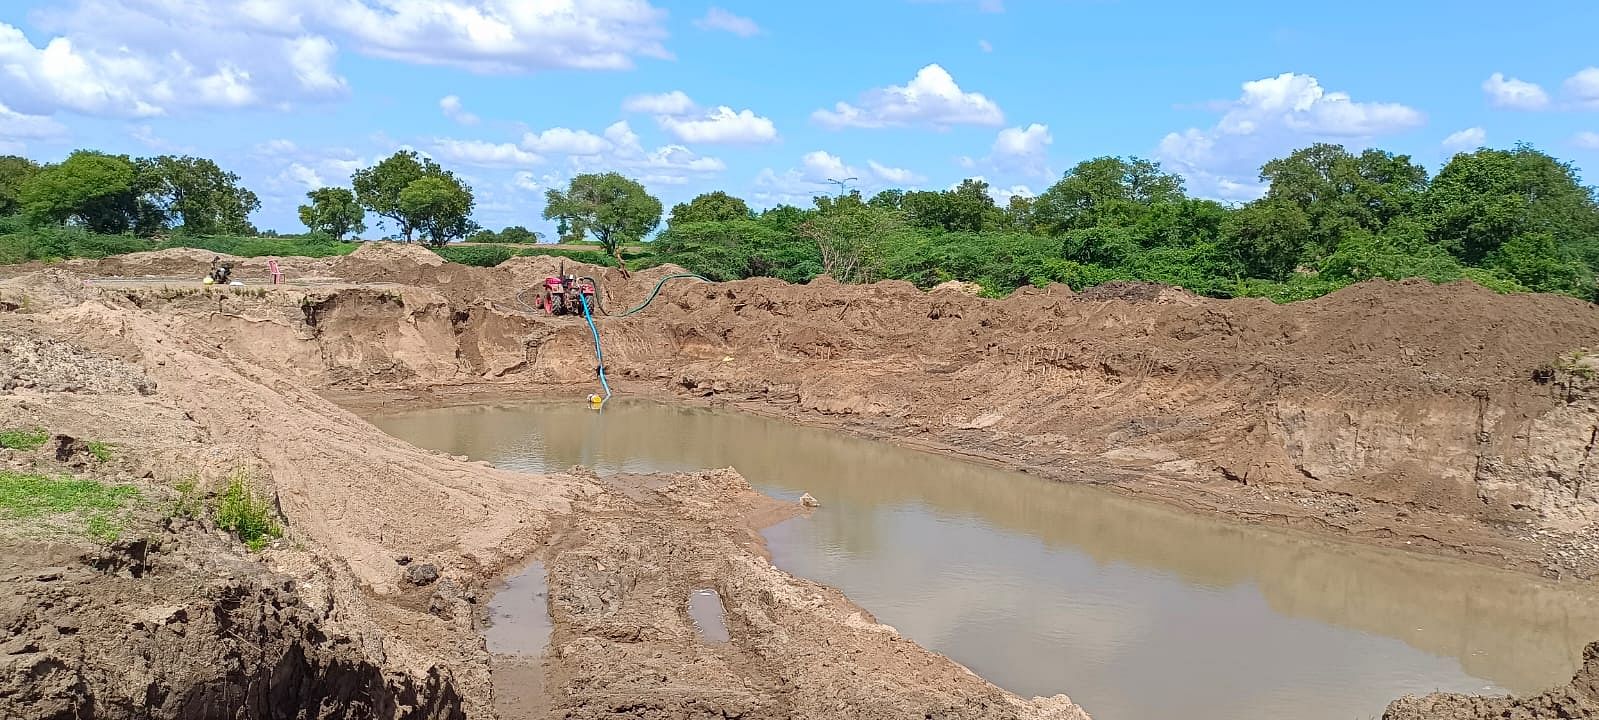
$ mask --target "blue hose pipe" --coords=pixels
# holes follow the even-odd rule
[[[586,298],[582,293],[578,293],[587,323],[590,328],[594,343],[596,357],[598,365],[598,375],[604,391],[604,397],[596,402],[593,396],[590,401],[599,406],[611,398],[612,392],[606,377],[600,338]]]

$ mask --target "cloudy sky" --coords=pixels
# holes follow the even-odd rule
[[[242,175],[263,198],[260,226],[299,231],[294,209],[309,188],[346,184],[351,171],[404,146],[425,152],[468,178],[478,193],[478,220],[491,228],[518,223],[541,229],[542,191],[584,171],[616,170],[640,179],[669,204],[709,189],[726,189],[760,206],[801,203],[841,178],[867,193],[887,187],[942,189],[973,175],[989,180],[999,197],[1041,191],[1076,161],[1105,154],[1150,156],[1184,175],[1193,193],[1230,201],[1256,197],[1260,162],[1319,139],[1404,152],[1434,169],[1459,149],[1529,143],[1599,173],[1599,2],[1560,0],[1515,7],[1476,0],[1302,4],[1248,0],[1211,4],[1145,0],[817,0],[805,2],[618,0],[5,0],[0,8],[0,151],[55,161],[79,146],[132,154],[193,153],[211,157]]]

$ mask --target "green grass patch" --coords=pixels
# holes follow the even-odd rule
[[[255,551],[261,550],[269,541],[282,537],[282,529],[276,520],[272,504],[258,494],[248,472],[242,469],[234,472],[227,486],[219,497],[216,509],[216,520],[218,527],[236,534],[242,542]]]
[[[89,452],[101,463],[109,462],[114,457],[113,446],[107,443],[96,441],[91,441],[87,443]]]
[[[31,451],[36,450],[44,444],[49,438],[49,433],[42,429],[10,429],[0,430],[0,447],[23,451]]]
[[[132,486],[108,484],[94,479],[49,476],[11,471],[0,471],[0,519],[10,524],[60,516],[75,516],[82,524],[82,531],[94,539],[108,543],[118,539],[122,529],[121,512],[140,497],[138,490]]]

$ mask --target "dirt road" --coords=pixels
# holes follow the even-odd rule
[[[127,473],[157,491],[192,476],[211,489],[239,467],[249,467],[275,497],[289,536],[265,550],[252,573],[290,578],[320,637],[360,638],[336,646],[352,660],[309,664],[301,688],[340,687],[330,665],[369,664],[413,717],[487,717],[492,690],[475,608],[500,572],[535,556],[548,564],[555,635],[545,680],[552,706],[569,718],[619,714],[643,717],[1081,717],[1067,698],[1019,699],[901,638],[832,590],[784,575],[767,564],[752,525],[775,510],[734,474],[601,480],[584,474],[533,477],[422,451],[383,435],[338,405],[463,402],[486,396],[586,393],[595,367],[586,326],[527,312],[518,298],[561,261],[528,256],[489,270],[448,264],[424,249],[372,244],[345,258],[283,261],[289,285],[202,289],[182,285],[211,261],[174,251],[71,264],[0,281],[0,332],[11,338],[0,418],[6,427],[35,426],[126,447]],[[803,287],[763,279],[721,284],[672,281],[644,313],[599,319],[611,375],[622,393],[713,403],[977,458],[1063,480],[1107,484],[1128,493],[1251,521],[1290,525],[1352,540],[1444,553],[1578,582],[1599,575],[1599,484],[1587,478],[1599,408],[1586,348],[1599,346],[1599,310],[1554,296],[1500,296],[1470,284],[1370,283],[1302,304],[1211,300],[1152,286],[1029,289],[997,302],[949,288],[927,293],[900,282],[844,287],[823,278]],[[316,643],[252,644],[210,628],[214,651],[258,660],[162,680],[214,694],[269,675],[270,656],[316,653]],[[682,606],[694,587],[715,587],[727,602],[735,643],[717,650],[696,642]],[[59,633],[28,652],[69,674],[88,657],[119,658],[108,635]],[[595,269],[613,310],[642,302],[671,267],[631,274]],[[63,559],[26,538],[8,540],[17,578],[95,552],[85,540]],[[105,707],[156,707],[155,717],[189,717],[169,703],[150,705],[135,687],[90,678]],[[0,618],[44,629],[38,597],[14,591]],[[157,607],[160,592],[117,586],[101,603]],[[144,384],[95,385],[109,362]],[[420,585],[406,579],[406,566],[435,565],[442,577]],[[86,283],[85,276],[174,277],[174,282]],[[204,528],[152,529],[178,548]],[[241,261],[237,277],[264,278],[264,261]],[[0,686],[0,710],[20,701]]]

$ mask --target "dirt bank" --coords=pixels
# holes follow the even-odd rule
[[[286,535],[256,555],[203,519],[173,525],[156,516],[123,532],[150,549],[149,567],[124,575],[97,564],[103,541],[81,532],[46,542],[26,533],[6,537],[0,616],[12,670],[0,691],[0,714],[9,717],[381,717],[491,717],[494,692],[476,610],[494,577],[533,556],[549,564],[556,643],[545,675],[550,702],[568,717],[1086,717],[1067,698],[1018,699],[875,623],[838,593],[787,576],[765,563],[750,517],[772,513],[738,476],[726,473],[605,483],[585,474],[532,476],[422,451],[388,437],[312,391],[332,387],[418,387],[482,377],[487,360],[505,361],[501,374],[513,378],[554,359],[540,345],[568,333],[562,324],[513,338],[530,319],[492,299],[463,304],[452,297],[491,287],[513,298],[518,268],[463,276],[398,248],[400,260],[367,251],[333,265],[355,276],[362,262],[415,260],[414,274],[443,288],[354,281],[203,290],[179,282],[85,283],[85,276],[57,268],[0,282],[0,376],[16,380],[0,399],[0,428],[37,428],[103,442],[117,453],[115,464],[93,471],[161,498],[188,481],[211,494],[242,472],[270,499]],[[726,596],[736,640],[723,648],[701,648],[686,628],[681,594],[693,583],[714,583]],[[649,292],[651,275],[640,273],[607,289],[624,302]],[[49,465],[45,474],[86,471]],[[16,458],[21,468],[49,459]]]
[[[978,299],[954,287],[925,293],[901,282],[846,287],[823,278],[803,287],[766,279],[709,285],[683,280],[669,282],[648,310],[630,318],[600,318],[610,378],[628,393],[738,405],[746,410],[987,460],[1050,477],[1103,484],[1197,509],[1411,549],[1454,554],[1554,577],[1590,578],[1599,572],[1599,489],[1588,460],[1599,415],[1593,375],[1579,353],[1599,344],[1599,311],[1587,303],[1557,296],[1499,295],[1469,283],[1369,282],[1314,301],[1278,306],[1263,300],[1218,301],[1145,285],[1117,286],[1077,295],[1062,287],[1026,289],[1005,300]],[[575,392],[565,386],[594,382],[592,341],[582,323],[525,312],[515,293],[553,268],[470,268],[445,264],[418,248],[375,246],[339,261],[347,286],[251,290],[251,294],[163,296],[147,288],[120,288],[130,301],[237,357],[284,372],[347,403],[383,403],[402,397],[433,403],[510,393]],[[656,269],[606,283],[614,308],[639,302],[668,270]],[[384,276],[421,284],[371,285]]]
[[[521,293],[560,267],[558,258],[518,258],[492,270],[450,265],[424,249],[378,244],[335,260],[283,259],[290,285],[199,289],[188,275],[196,258],[154,254],[53,269],[0,281],[0,339],[44,341],[9,354],[6,422],[107,439],[127,449],[128,473],[164,485],[192,475],[208,488],[245,466],[271,490],[290,537],[261,555],[262,570],[294,579],[298,597],[318,597],[320,617],[367,641],[339,651],[375,670],[399,693],[453,694],[466,717],[485,716],[491,706],[488,658],[474,623],[486,583],[510,566],[535,556],[548,564],[555,637],[545,676],[549,702],[566,716],[1073,717],[1070,701],[1016,699],[876,624],[837,593],[771,569],[749,527],[761,502],[738,477],[722,474],[601,481],[584,473],[535,477],[423,452],[387,437],[323,397],[353,405],[589,392],[596,364],[584,324],[527,312]],[[1450,554],[1572,580],[1599,575],[1599,485],[1587,477],[1599,407],[1588,348],[1599,346],[1599,310],[1566,297],[1497,295],[1472,284],[1369,283],[1289,307],[1258,300],[1218,301],[1139,284],[1076,294],[1059,285],[986,301],[953,286],[926,293],[904,283],[669,282],[647,311],[624,319],[614,314],[643,300],[672,267],[622,275],[568,263],[568,271],[599,277],[613,316],[599,318],[609,373],[623,393],[714,403],[995,462],[1049,477],[1102,484],[1186,507],[1363,541]],[[696,642],[683,610],[688,591],[713,586],[726,599],[735,641],[722,648]],[[436,566],[442,577],[422,585],[407,581],[402,562]],[[87,275],[151,275],[182,265],[182,278],[86,279]],[[291,636],[258,662],[297,646]]]
[[[1569,684],[1532,697],[1485,697],[1437,693],[1418,698],[1406,697],[1392,703],[1383,716],[1383,720],[1485,720],[1491,718],[1505,720],[1540,720],[1548,718],[1587,719],[1599,718],[1599,641],[1587,646],[1584,655],[1584,664]]]

